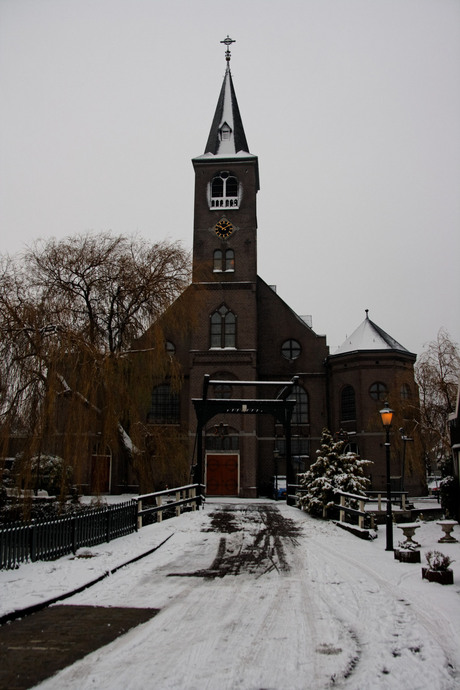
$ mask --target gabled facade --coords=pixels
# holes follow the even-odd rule
[[[292,452],[295,471],[301,471],[314,460],[323,428],[327,427],[334,433],[344,431],[362,456],[374,461],[372,477],[375,488],[385,487],[383,434],[377,413],[386,398],[394,405],[396,387],[415,404],[416,390],[413,375],[414,356],[367,318],[335,355],[330,355],[325,336],[319,335],[281,299],[257,274],[257,194],[259,187],[258,158],[249,151],[229,67],[230,55],[227,49],[227,68],[204,153],[192,160],[195,173],[193,256],[193,280],[187,292],[193,324],[188,332],[165,326],[166,343],[181,368],[184,383],[178,396],[167,390],[167,381],[153,391],[149,422],[163,423],[161,408],[170,407],[170,421],[186,429],[189,437],[191,465],[196,464],[196,416],[192,401],[202,396],[204,375],[226,383],[211,386],[209,398],[256,398],[261,395],[257,381],[281,382],[267,394],[276,398],[283,382],[297,375],[299,384],[294,393],[296,402],[292,422]],[[286,449],[283,429],[270,415],[226,414],[210,419],[204,434],[204,475],[208,494],[254,497],[268,492],[272,475],[286,473],[285,457]],[[243,386],[231,385],[231,381],[248,382]],[[398,457],[392,472],[398,474]]]

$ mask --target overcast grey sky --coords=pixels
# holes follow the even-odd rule
[[[460,0],[233,0],[228,4],[209,0],[0,0],[0,252],[16,253],[39,237],[61,237],[90,230],[135,233],[152,240],[168,238],[192,245],[194,175],[190,159],[203,153],[225,69],[224,48],[219,42],[228,34],[233,38],[231,69],[250,151],[259,156],[261,187],[258,197],[259,273],[298,314],[312,314],[314,331],[326,335],[332,351],[360,324],[368,307],[370,317],[412,352],[419,353],[443,326],[460,343]]]

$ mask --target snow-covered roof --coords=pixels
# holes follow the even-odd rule
[[[369,319],[368,310],[366,310],[366,317],[360,325],[344,342],[332,355],[342,354],[359,351],[388,350],[395,350],[409,353],[409,351],[377,325]]]
[[[204,153],[226,158],[235,156],[250,155],[233,84],[230,69],[227,67],[208,139]]]

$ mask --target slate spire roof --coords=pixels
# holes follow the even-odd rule
[[[234,88],[230,68],[230,55],[229,45],[235,41],[227,36],[223,43],[227,44],[226,56],[227,66],[223,82],[205,150],[204,155],[208,155],[228,157],[250,155],[242,121]]]
[[[368,311],[366,308],[366,316],[363,322],[358,327],[333,354],[336,355],[360,351],[385,350],[394,350],[410,354],[409,351],[388,334],[374,322],[369,319]]]
[[[210,131],[204,154],[232,156],[239,154],[240,152],[248,154],[249,150],[240,114],[229,66],[227,67]]]

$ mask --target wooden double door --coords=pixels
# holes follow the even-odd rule
[[[206,453],[206,494],[212,496],[238,496],[239,492],[239,453]]]

